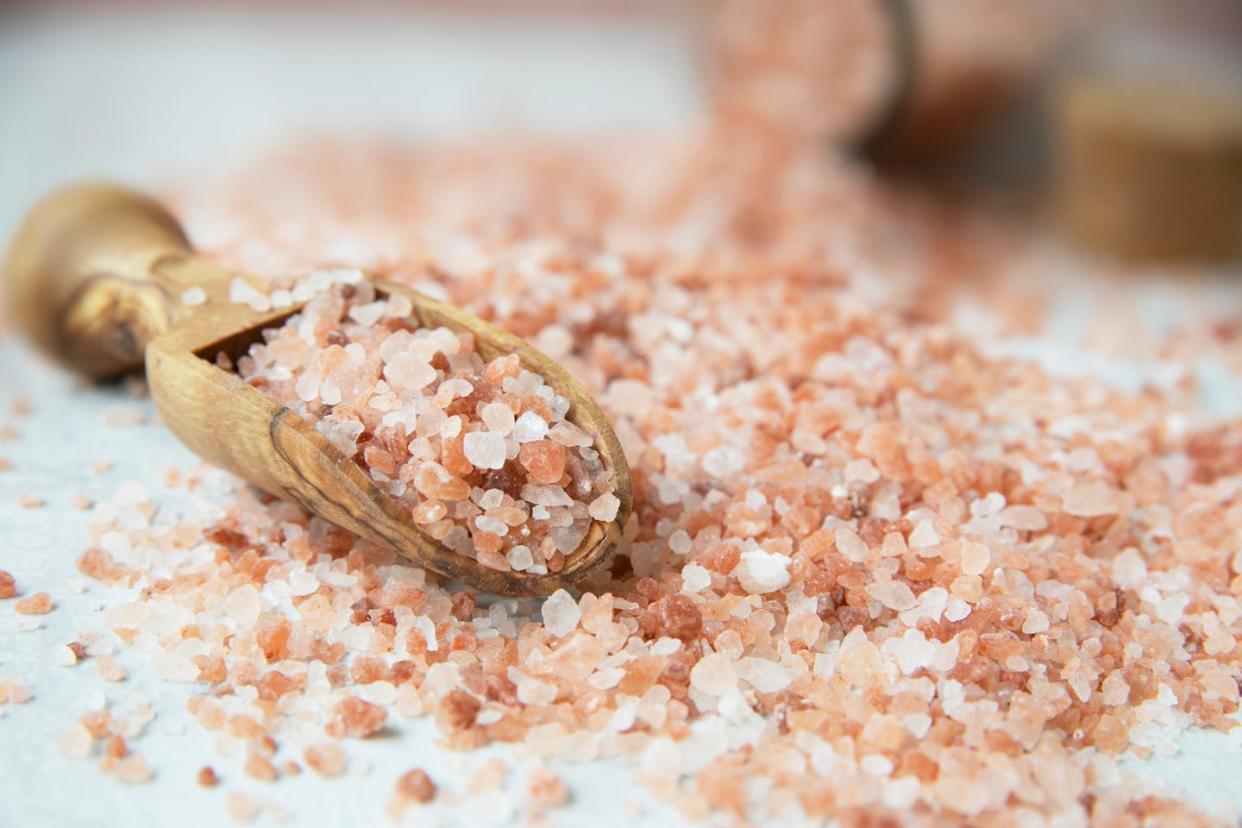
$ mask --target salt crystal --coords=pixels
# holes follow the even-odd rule
[[[712,582],[711,575],[708,570],[698,564],[689,564],[680,571],[683,580],[682,593],[687,594],[696,593],[710,586]]]
[[[463,448],[466,459],[477,468],[490,469],[502,469],[506,459],[506,448],[504,438],[500,434],[489,431],[480,431],[466,434],[463,443]]]
[[[509,406],[502,403],[489,403],[481,408],[480,415],[482,420],[490,431],[506,436],[515,429],[515,421],[513,411]]]
[[[532,411],[525,411],[514,423],[512,433],[519,443],[526,443],[544,439],[549,433],[548,423]]]
[[[527,571],[534,563],[531,551],[527,546],[519,544],[511,548],[507,554],[506,558],[511,568],[516,571]]]
[[[1063,499],[1062,507],[1067,514],[1080,517],[1096,517],[1116,514],[1119,507],[1117,492],[1105,483],[1097,481],[1092,483],[1082,484],[1076,486],[1066,493]]]
[[[920,549],[925,549],[936,546],[940,543],[941,539],[939,534],[932,523],[929,519],[924,519],[918,523],[914,530],[910,533],[909,544],[911,548]]]
[[[559,637],[567,635],[577,628],[582,616],[581,612],[577,603],[564,589],[559,589],[544,601],[541,612],[545,628],[553,635]]]
[[[678,555],[685,555],[689,553],[692,547],[692,543],[688,534],[684,530],[678,529],[669,538],[669,547],[672,552]]]
[[[783,588],[790,582],[789,565],[791,561],[787,555],[770,553],[760,548],[746,550],[741,554],[739,563],[733,572],[744,590],[753,594],[763,594]]]
[[[914,607],[916,603],[915,597],[909,586],[903,582],[890,580],[872,583],[865,589],[868,595],[878,601],[887,608],[896,611],[903,611]]]
[[[589,515],[595,520],[603,522],[610,522],[615,519],[619,510],[620,500],[610,492],[606,492],[592,501],[588,508]]]
[[[424,388],[436,379],[437,374],[427,360],[413,354],[403,352],[397,354],[387,361],[383,370],[383,376],[394,389],[400,392],[415,392]]]
[[[271,310],[271,304],[269,298],[258,290],[242,277],[238,276],[231,280],[229,290],[229,301],[235,304],[240,304],[248,306],[253,310],[261,313]]]
[[[1024,634],[1037,634],[1047,631],[1050,627],[1050,622],[1047,614],[1037,609],[1032,609],[1027,615],[1024,621],[1021,629]]]
[[[691,686],[701,692],[716,696],[722,696],[736,689],[738,678],[734,662],[725,655],[718,653],[710,653],[698,661],[691,670],[690,675]]]
[[[741,450],[732,446],[718,446],[707,451],[703,456],[701,463],[704,470],[718,479],[727,480],[740,472],[744,467],[746,458]]]
[[[852,562],[864,562],[870,550],[854,530],[846,526],[841,526],[834,531],[834,542],[839,553],[848,560]]]

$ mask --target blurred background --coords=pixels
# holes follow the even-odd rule
[[[8,3],[0,13],[0,226],[7,236],[33,200],[60,182],[83,177],[115,178],[168,192],[222,181],[275,150],[326,138],[346,144],[383,141],[397,147],[482,136],[500,146],[511,138],[579,142],[634,136],[628,161],[643,166],[644,137],[707,135],[715,152],[772,159],[819,157],[869,181],[868,198],[893,199],[892,216],[918,211],[926,227],[986,224],[1023,242],[1025,272],[1005,301],[1021,305],[1032,291],[1055,292],[1086,308],[1089,282],[1117,286],[1117,279],[1199,278],[1175,292],[1202,294],[1226,323],[1239,304],[1234,282],[1242,238],[1242,6],[1230,0],[1077,4],[1063,0],[815,0],[683,2],[568,0],[470,3]],[[933,286],[965,282],[974,295],[994,294],[1005,267],[972,259],[944,267]],[[892,244],[908,248],[908,268],[928,251],[906,235]],[[977,250],[977,234],[957,234],[953,243]]]
[[[892,0],[676,3],[569,0],[505,3],[476,1],[463,3],[8,3],[0,14],[0,172],[6,185],[0,200],[0,225],[10,227],[33,198],[60,180],[87,175],[136,179],[229,165],[292,138],[326,134],[419,138],[517,131],[570,135],[677,130],[712,120],[857,153],[880,168],[944,185],[980,185],[1058,194],[1060,223],[1086,249],[1135,261],[1229,262],[1237,255],[1242,214],[1242,71],[1242,4],[1226,0],[1103,3]]]

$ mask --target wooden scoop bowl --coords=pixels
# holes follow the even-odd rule
[[[51,194],[32,210],[12,241],[5,282],[10,316],[40,348],[81,373],[103,380],[144,367],[152,395],[167,427],[191,450],[271,494],[294,501],[307,510],[372,541],[388,547],[421,566],[488,592],[510,595],[546,595],[577,580],[604,563],[618,541],[631,508],[631,478],[618,439],[600,408],[573,375],[527,342],[461,310],[390,282],[374,281],[379,295],[403,294],[411,300],[419,324],[472,332],[484,360],[513,353],[572,403],[566,418],[593,436],[604,465],[614,473],[620,508],[613,522],[595,522],[560,572],[546,575],[494,570],[449,550],[419,530],[406,512],[376,486],[362,467],[330,444],[310,423],[213,362],[221,351],[235,360],[270,327],[279,326],[302,305],[261,313],[228,300],[230,282],[239,276],[196,257],[179,223],[161,204],[140,194],[111,185],[82,185]],[[208,301],[192,308],[180,302],[184,291],[201,287]]]

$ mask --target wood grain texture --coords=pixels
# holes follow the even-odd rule
[[[26,333],[49,353],[90,376],[107,377],[136,368],[135,355],[142,355],[152,396],[168,428],[192,451],[272,494],[296,502],[305,509],[432,570],[487,592],[510,595],[545,595],[569,585],[603,564],[617,545],[632,508],[631,478],[621,446],[601,409],[575,377],[529,343],[463,311],[396,284],[376,281],[379,293],[407,295],[420,324],[471,332],[483,359],[513,353],[572,403],[566,418],[593,436],[603,463],[614,475],[620,507],[613,522],[595,521],[560,573],[540,575],[490,569],[451,551],[420,531],[394,500],[381,491],[359,464],[336,449],[307,421],[213,362],[220,350],[235,356],[300,308],[259,313],[228,301],[228,283],[237,276],[194,257],[176,221],[155,202],[120,188],[94,185],[57,194],[36,208],[17,239],[7,267],[11,306],[26,309]],[[194,285],[203,288],[209,301],[193,308],[182,305],[177,297]]]

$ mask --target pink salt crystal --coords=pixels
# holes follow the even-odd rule
[[[991,554],[986,545],[972,541],[963,541],[960,548],[960,560],[963,573],[970,576],[977,576],[983,574],[986,570],[990,561]]]
[[[76,722],[59,735],[56,742],[57,748],[64,755],[77,758],[83,758],[89,755],[92,749],[94,741],[89,731],[80,722]]]
[[[17,600],[14,605],[14,611],[19,614],[26,615],[41,615],[51,612],[54,606],[49,594],[42,592],[36,592]]]
[[[549,440],[539,440],[522,445],[519,452],[519,461],[527,471],[531,483],[545,485],[558,483],[564,474],[567,460],[567,452],[565,447]]]
[[[0,600],[11,599],[17,595],[16,583],[14,577],[9,573],[0,569]]]
[[[117,780],[128,784],[141,784],[150,781],[152,777],[152,772],[145,758],[137,754],[132,754],[120,759],[113,768],[112,773]]]
[[[104,681],[111,682],[118,682],[124,680],[125,676],[125,670],[116,659],[109,656],[100,656],[95,659],[96,666],[99,674]]]
[[[1067,514],[1082,517],[1096,517],[1116,514],[1119,507],[1117,491],[1103,482],[1098,481],[1075,486],[1063,496],[1062,507]]]
[[[229,792],[226,801],[227,811],[232,819],[238,822],[252,822],[259,813],[259,804],[250,796],[239,791]]]
[[[1043,512],[1034,506],[1024,505],[1009,505],[1000,514],[1001,525],[1023,531],[1041,531],[1048,527],[1048,521]]]
[[[345,754],[342,748],[337,744],[328,742],[308,746],[303,753],[303,759],[310,768],[323,777],[328,778],[339,776],[345,771]]]
[[[577,602],[563,589],[559,589],[550,596],[543,602],[541,613],[545,627],[553,636],[560,637],[567,635],[576,629],[581,619],[581,612]]]
[[[458,501],[468,499],[470,492],[470,486],[462,480],[454,476],[439,464],[432,461],[425,461],[419,467],[414,478],[415,485],[419,491],[427,497],[439,500]]]
[[[42,508],[45,504],[44,499],[39,495],[32,493],[27,493],[19,496],[17,500],[19,507],[26,509]]]
[[[911,609],[916,603],[916,598],[908,585],[901,581],[878,581],[867,586],[866,590],[868,595],[879,602],[888,609],[900,612]]]
[[[621,500],[617,499],[616,495],[608,491],[593,500],[587,511],[595,520],[600,520],[607,524],[612,520],[616,520],[617,512],[621,507]]]
[[[1050,627],[1050,622],[1047,614],[1040,610],[1036,609],[1032,609],[1027,615],[1024,621],[1021,629],[1024,634],[1035,634],[1046,632]]]

